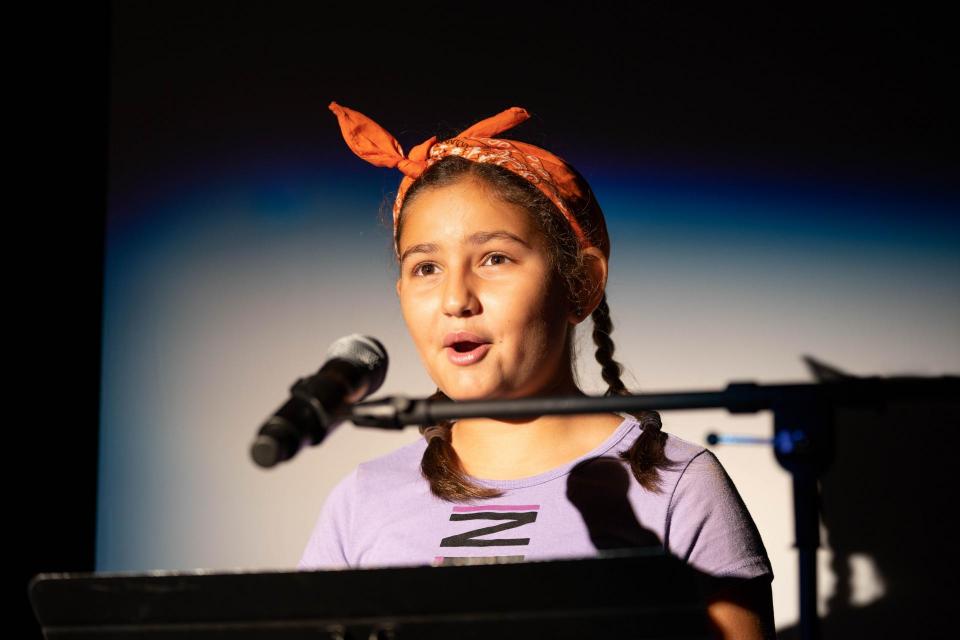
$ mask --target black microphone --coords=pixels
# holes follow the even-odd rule
[[[326,361],[316,374],[296,381],[290,389],[291,397],[261,428],[251,448],[251,455],[256,464],[262,467],[271,467],[294,456],[304,443],[315,445],[324,440],[349,414],[350,406],[379,389],[385,378],[388,366],[388,356],[382,344],[373,337],[353,334],[335,341],[327,351]]]

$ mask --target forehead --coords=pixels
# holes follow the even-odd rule
[[[450,242],[465,241],[467,237],[478,231],[497,229],[507,230],[531,242],[536,242],[539,231],[528,213],[518,206],[503,201],[493,196],[485,189],[470,179],[448,186],[421,191],[404,211],[399,242],[400,248],[413,243],[429,241],[434,242]]]

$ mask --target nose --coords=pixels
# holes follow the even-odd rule
[[[481,308],[469,270],[451,267],[446,274],[442,292],[442,305],[444,313],[455,317],[470,316],[475,315],[480,312]]]

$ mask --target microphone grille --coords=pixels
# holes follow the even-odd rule
[[[388,355],[382,343],[373,337],[360,334],[351,334],[335,341],[329,348],[326,354],[326,359],[341,359],[369,369],[373,375],[370,389],[368,393],[372,393],[381,385],[385,378],[388,365]]]

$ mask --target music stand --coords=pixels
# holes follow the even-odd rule
[[[458,566],[419,566],[319,571],[184,571],[180,572],[39,574],[29,584],[30,600],[47,639],[214,638],[450,639],[547,637],[552,638],[708,638],[706,612],[696,571],[658,549],[604,551],[597,557]]]

